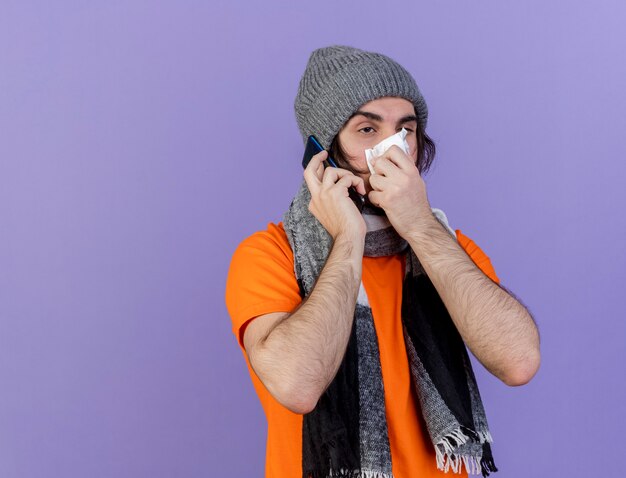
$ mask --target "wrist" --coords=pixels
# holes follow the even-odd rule
[[[419,220],[415,222],[408,234],[406,239],[410,242],[414,242],[418,243],[426,241],[435,233],[439,232],[439,231],[447,233],[432,212],[430,214],[422,216]]]
[[[365,236],[366,233],[365,228],[363,230],[359,229],[356,230],[352,229],[348,229],[339,231],[333,239],[335,243],[350,243],[357,246],[359,245],[364,246]]]
[[[363,256],[365,236],[361,234],[352,232],[344,232],[337,235],[334,239],[333,248],[341,249],[344,253],[347,256],[361,260]]]

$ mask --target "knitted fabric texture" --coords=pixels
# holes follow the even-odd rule
[[[300,82],[294,105],[299,130],[305,144],[309,135],[314,134],[325,149],[329,148],[333,139],[343,125],[360,106],[372,100],[386,96],[395,96],[405,98],[414,104],[417,115],[425,130],[428,116],[427,105],[414,79],[409,72],[394,60],[382,54],[362,50],[348,46],[335,45],[314,50],[311,54]]]
[[[463,466],[468,473],[488,475],[496,470],[489,444],[492,440],[471,364],[464,344],[436,290],[407,242],[396,233],[381,209],[366,206],[363,212],[367,227],[364,256],[406,254],[402,301],[402,320],[412,383],[415,388],[431,442],[435,450],[437,467],[444,471],[462,472]],[[314,410],[303,417],[302,438],[302,478],[343,477],[364,478],[377,477],[392,478],[392,458],[386,421],[384,393],[376,330],[365,290],[361,284],[357,300],[351,334],[343,360],[334,379],[321,396]],[[332,248],[332,238],[308,209],[311,196],[304,180],[284,217],[284,228],[294,255],[295,274],[304,298],[310,294]],[[456,239],[454,231],[449,227],[444,212],[433,208],[433,214]]]

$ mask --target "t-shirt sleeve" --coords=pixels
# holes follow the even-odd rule
[[[243,335],[246,327],[251,320],[261,315],[276,312],[291,312],[302,302],[294,270],[293,256],[283,229],[270,223],[267,231],[260,231],[243,240],[233,254],[226,283],[225,300],[232,323],[232,330],[243,350]]]
[[[495,282],[499,284],[500,280],[497,276],[490,260],[488,256],[478,247],[473,240],[466,236],[458,229],[456,231],[458,242],[476,265],[486,275]]]

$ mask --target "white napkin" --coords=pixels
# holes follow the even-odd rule
[[[403,127],[401,131],[385,139],[372,148],[365,150],[366,161],[371,174],[375,174],[371,161],[373,157],[381,156],[387,149],[393,145],[397,145],[407,154],[409,154],[409,146],[405,138],[408,132]]]

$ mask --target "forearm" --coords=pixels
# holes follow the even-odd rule
[[[269,382],[273,382],[283,396],[289,397],[290,402],[295,404],[296,409],[306,411],[313,408],[320,396],[333,379],[343,358],[351,332],[355,306],[361,278],[363,248],[362,241],[340,238],[335,243],[313,289],[297,310],[279,322],[269,333],[256,352],[256,360],[262,367]]]
[[[493,374],[509,385],[520,385],[529,381],[538,369],[540,359],[538,330],[532,318],[524,306],[482,272],[454,239],[434,217],[417,233],[412,234],[408,240],[440,296],[465,343],[480,362]]]

